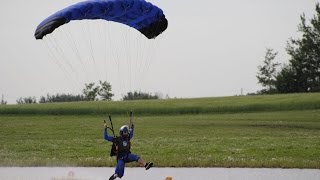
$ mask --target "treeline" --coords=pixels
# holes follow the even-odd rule
[[[160,95],[158,94],[156,94],[152,95],[151,93],[147,93],[139,91],[135,91],[133,92],[128,92],[125,96],[124,94],[123,99],[124,101],[129,100],[138,100],[153,99],[160,99]]]
[[[257,94],[291,93],[308,92],[320,92],[320,21],[320,7],[318,2],[316,5],[316,13],[311,20],[307,22],[305,15],[301,15],[301,21],[298,27],[298,31],[302,34],[302,38],[294,39],[292,38],[288,40],[286,51],[290,58],[288,64],[281,64],[274,61],[278,53],[273,51],[273,49],[267,49],[263,63],[264,64],[258,67],[258,72],[257,76],[258,82],[265,88],[257,92]]]
[[[64,102],[68,102],[87,101],[92,101],[92,99],[88,98],[84,95],[80,94],[81,95],[65,94],[58,94],[60,93],[53,95],[47,94],[47,96],[41,96],[38,103],[36,97],[22,97],[17,100],[17,104],[26,104],[47,103]],[[133,91],[135,92],[129,92],[125,95],[124,95],[122,99],[123,101],[134,100],[139,100],[156,99],[160,99],[160,95],[158,94],[147,93],[138,91]],[[100,101],[104,99],[102,99],[95,99],[95,101]],[[6,103],[2,103],[0,104],[4,104]]]
[[[30,97],[32,96],[26,97],[21,97],[18,99],[16,101],[17,104],[28,104],[45,103],[63,102],[68,102],[85,101],[89,101],[82,95],[62,94],[59,94],[53,95],[47,94],[47,96],[41,96],[38,103],[36,97]]]
[[[82,90],[82,94],[75,95],[71,94],[64,94],[66,93],[52,95],[48,94],[45,96],[41,96],[39,102],[40,103],[47,103],[62,102],[66,102],[87,101],[99,101],[97,100],[111,101],[113,96],[115,96],[110,92],[112,91],[111,84],[106,81],[101,81],[101,79],[98,83],[94,83],[94,82],[90,83],[86,83],[84,88]],[[33,104],[38,103],[36,99],[36,97],[22,97],[17,100],[16,99],[17,104]]]
[[[51,95],[49,94],[40,97],[39,101],[37,101],[36,97],[20,97],[20,98],[16,100],[17,104],[28,104],[45,103],[66,102],[89,101],[112,101],[113,94],[111,84],[105,81],[99,81],[99,83],[91,83],[85,84],[85,86],[83,90],[82,89],[82,94],[75,95],[71,94],[59,93]],[[155,94],[138,91],[133,91],[135,92],[129,92],[125,95],[122,98],[123,101],[132,100],[137,100],[156,99],[160,99],[161,94]],[[1,104],[6,104],[2,97]]]
[[[46,97],[42,96],[40,98],[39,103],[45,103],[62,102],[69,102],[84,101],[89,100],[83,95],[78,95],[66,94],[62,94],[50,95],[48,93]]]

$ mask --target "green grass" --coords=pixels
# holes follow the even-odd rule
[[[133,101],[103,102],[87,102],[65,103],[42,104],[20,105],[14,105],[0,106],[0,115],[16,114],[45,115],[83,115],[87,114],[94,115],[104,115],[106,112],[114,115],[122,115],[131,110],[140,115],[160,115],[165,114],[169,115],[192,114],[215,113],[233,113],[256,112],[268,112],[294,110],[305,110],[320,109],[320,93],[309,93],[305,94],[273,95],[257,96],[237,96],[229,97],[207,98],[185,99],[155,100]]]
[[[126,113],[119,113],[131,107],[139,109],[140,114],[135,111],[135,132],[132,151],[145,159],[154,161],[156,166],[165,167],[268,167],[295,168],[320,168],[320,110],[318,103],[320,94],[292,94],[294,95],[239,97],[211,98],[159,101],[145,101],[102,103],[79,103],[79,110],[76,103],[23,106],[8,106],[12,109],[8,114],[4,113],[8,107],[1,107],[0,124],[0,166],[115,166],[115,158],[109,157],[110,143],[103,140],[103,129],[102,124],[104,116],[102,112],[90,114],[96,109],[105,107],[113,113],[119,107],[118,115],[113,116],[114,125],[117,129],[128,121]],[[63,112],[68,115],[47,115],[43,112],[52,112],[53,108],[59,114]],[[197,106],[200,110],[196,112],[183,111],[184,105],[186,109]],[[85,113],[79,113],[82,109],[90,109]],[[19,108],[24,112],[22,116],[19,112]],[[67,113],[69,109],[73,113]],[[145,106],[146,111],[142,112]]]

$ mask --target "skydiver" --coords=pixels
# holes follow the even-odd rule
[[[131,144],[130,140],[132,139],[134,130],[134,126],[132,122],[132,112],[130,115],[130,130],[128,126],[129,125],[124,125],[120,128],[119,133],[120,136],[116,137],[109,136],[108,133],[107,129],[110,128],[105,122],[104,124],[104,128],[105,126],[104,133],[104,139],[110,142],[111,142],[115,143],[113,144],[115,148],[115,154],[117,157],[117,164],[115,169],[115,173],[109,178],[109,180],[113,180],[117,178],[118,177],[120,178],[124,176],[125,163],[129,163],[134,161],[138,162],[140,166],[144,166],[146,170],[147,170],[153,166],[153,162],[147,162],[147,163],[141,158],[137,155],[131,153],[130,148],[131,148]]]

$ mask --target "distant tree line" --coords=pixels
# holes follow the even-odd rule
[[[37,103],[36,97],[20,97],[17,101],[16,99],[17,104],[33,104]]]
[[[318,2],[316,5],[316,13],[308,24],[304,14],[300,16],[301,21],[298,27],[298,31],[302,33],[302,37],[299,39],[289,39],[286,50],[290,58],[288,64],[275,63],[275,59],[278,53],[268,48],[262,65],[258,67],[258,72],[257,76],[258,82],[265,88],[258,92],[258,94],[288,93],[309,92],[320,92],[320,7]]]
[[[152,95],[151,93],[147,93],[139,91],[136,91],[132,92],[128,92],[125,96],[124,94],[123,99],[124,101],[129,100],[139,100],[154,99],[159,99],[159,94],[156,94]]]
[[[82,90],[82,94],[75,95],[71,94],[64,94],[66,93],[56,94],[52,95],[48,94],[45,96],[41,96],[39,102],[40,103],[47,103],[62,102],[66,102],[87,101],[99,101],[97,100],[111,101],[113,96],[115,96],[110,92],[112,91],[111,84],[106,81],[102,82],[100,79],[99,83],[86,83],[84,88]],[[33,104],[37,103],[37,101],[35,97],[20,97],[17,101],[16,99],[17,104]]]
[[[62,102],[71,102],[82,101],[86,101],[86,97],[84,95],[80,95],[64,94],[59,94],[53,95],[47,94],[46,98],[45,96],[41,96],[39,102],[40,103],[45,103]]]
[[[110,91],[112,91],[112,87],[111,84],[106,81],[99,81],[99,83],[87,83],[83,86],[85,86],[82,90],[82,94],[75,95],[71,94],[60,93],[51,95],[49,93],[45,96],[41,96],[38,103],[36,97],[20,97],[17,101],[16,99],[17,104],[27,104],[46,103],[65,102],[88,101],[111,101],[114,94]],[[139,91],[135,91],[133,92],[129,92],[125,95],[123,96],[122,100],[126,101],[127,100],[133,100],[154,99],[158,99],[160,98],[160,94],[156,94],[152,95],[152,93],[147,93]],[[2,97],[1,104],[5,104],[7,102],[5,102]]]

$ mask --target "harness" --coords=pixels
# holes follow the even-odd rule
[[[118,136],[117,136],[113,138],[113,142],[111,148],[110,156],[117,156],[117,160],[119,157],[119,155],[122,155],[127,154],[132,152],[130,152],[131,146],[131,141],[130,141],[128,136],[127,139],[123,139],[122,137]]]

